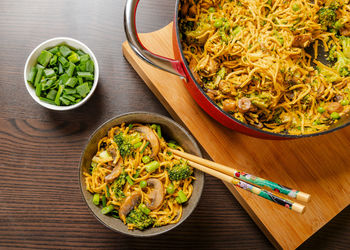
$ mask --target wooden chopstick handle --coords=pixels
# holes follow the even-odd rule
[[[201,158],[197,156],[180,151],[169,148],[169,151],[188,160],[192,161],[210,168],[221,172],[231,176],[242,181],[251,183],[253,185],[271,190],[288,196],[304,202],[308,202],[311,198],[310,194],[309,194],[296,190],[290,188],[268,180],[264,179],[242,171],[205,159]]]

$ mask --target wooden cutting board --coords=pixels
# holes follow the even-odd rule
[[[172,116],[188,128],[214,161],[240,169],[247,172],[264,178],[311,194],[311,201],[307,205],[306,212],[301,215],[243,190],[234,188],[231,184],[224,183],[273,244],[278,248],[293,249],[297,247],[329,221],[350,203],[350,127],[341,130],[330,134],[311,138],[283,141],[272,141],[253,138],[225,128],[210,117],[196,104],[184,86],[184,82],[177,77],[153,67],[141,60],[131,49],[128,44],[124,41],[123,52],[125,57]],[[172,22],[169,25],[155,32],[140,35],[142,42],[150,51],[165,56],[173,58],[172,43]]]

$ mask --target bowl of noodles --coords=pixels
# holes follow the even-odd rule
[[[174,228],[181,223],[192,213],[200,199],[204,183],[204,174],[198,170],[192,169],[183,159],[176,159],[168,149],[172,148],[185,151],[196,155],[201,156],[200,149],[191,135],[183,128],[171,119],[154,113],[135,112],[121,115],[107,121],[96,130],[89,139],[81,158],[80,165],[80,187],[84,198],[88,206],[96,218],[107,227],[115,231],[134,236],[144,237],[158,235]]]
[[[350,7],[349,0],[327,0],[313,1],[291,0],[287,1],[275,0],[177,0],[172,35],[175,60],[148,53],[137,38],[133,17],[138,0],[128,0],[125,11],[126,32],[128,40],[137,54],[150,63],[185,79],[185,86],[196,101],[209,115],[227,127],[252,136],[270,139],[288,139],[319,135],[331,132],[349,125],[350,97]]]

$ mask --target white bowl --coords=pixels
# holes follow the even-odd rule
[[[98,63],[94,54],[86,45],[79,41],[75,39],[66,37],[57,37],[45,41],[39,45],[31,52],[26,61],[24,69],[24,79],[26,87],[29,93],[34,100],[39,104],[49,109],[54,110],[61,111],[74,109],[84,104],[91,97],[95,90],[97,86],[99,74],[99,70]],[[94,81],[91,89],[87,96],[78,103],[72,105],[66,106],[59,106],[53,105],[39,99],[35,92],[35,88],[27,82],[27,78],[30,72],[31,67],[32,67],[37,63],[37,59],[40,54],[42,50],[49,49],[56,46],[61,44],[65,44],[71,47],[76,49],[80,49],[89,55],[92,60],[94,64]]]

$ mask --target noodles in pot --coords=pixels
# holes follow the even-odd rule
[[[180,36],[184,55],[195,78],[209,97],[222,109],[240,121],[270,132],[298,135],[314,133],[326,130],[341,118],[349,114],[350,70],[350,8],[347,0],[338,1],[322,0],[307,1],[297,0],[182,0],[179,9],[179,18]],[[321,43],[324,47],[331,65],[327,66],[318,61],[318,47]]]

